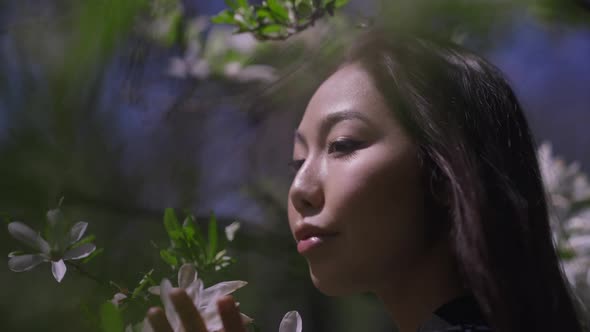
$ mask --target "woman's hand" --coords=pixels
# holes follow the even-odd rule
[[[184,289],[179,288],[170,291],[170,298],[178,314],[181,324],[186,332],[208,332],[205,323],[197,309]],[[217,301],[217,306],[224,328],[224,332],[246,332],[238,309],[235,302],[231,296],[225,296]],[[150,324],[155,332],[174,332],[162,308],[157,307],[153,307],[148,310],[147,317]]]

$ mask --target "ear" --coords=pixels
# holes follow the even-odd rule
[[[419,153],[420,165],[422,172],[423,183],[427,204],[430,208],[447,210],[451,207],[452,199],[452,193],[449,181],[441,169],[429,154],[422,149]]]
[[[427,241],[434,244],[443,237],[449,234],[452,228],[452,206],[453,200],[450,182],[439,167],[429,157],[425,157],[421,165],[422,169],[423,179],[424,196],[426,225],[426,233]]]

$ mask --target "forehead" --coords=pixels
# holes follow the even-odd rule
[[[393,118],[385,102],[366,70],[358,63],[353,63],[342,67],[321,84],[311,99],[308,105],[300,125],[300,129],[310,126],[325,117],[332,113],[339,112],[345,110],[351,110],[361,112],[369,118],[375,118],[378,122],[382,117]]]

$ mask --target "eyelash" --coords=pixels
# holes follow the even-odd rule
[[[336,152],[342,154],[342,155],[338,157],[348,159],[354,156],[354,152],[361,146],[361,142],[348,139],[342,139],[331,142],[328,146],[328,153],[332,153]],[[292,175],[296,174],[305,161],[305,159],[299,159],[297,160],[293,160],[288,163],[289,168],[292,174]]]
[[[331,142],[328,147],[328,153],[336,152],[348,155],[352,154],[355,151],[360,147],[361,143],[361,142],[349,139],[342,139]]]

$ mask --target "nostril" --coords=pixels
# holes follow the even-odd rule
[[[295,209],[302,213],[309,213],[313,210],[321,209],[323,204],[324,199],[323,194],[324,196],[323,187],[321,181],[316,177],[317,173],[307,171],[299,174],[299,178],[293,182],[290,191],[290,198]]]
[[[313,213],[322,207],[323,201],[322,193],[306,190],[292,192],[291,200],[294,208],[302,214],[306,214]]]

